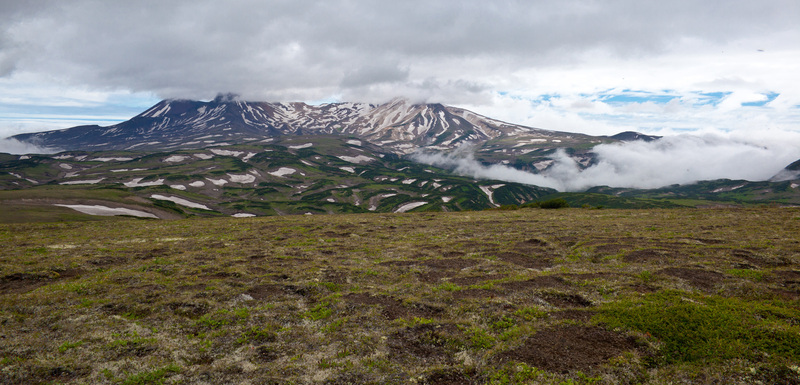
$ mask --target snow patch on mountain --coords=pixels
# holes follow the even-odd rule
[[[166,158],[162,162],[169,163],[177,163],[182,162],[189,158],[189,156],[179,155],[173,155]]]
[[[220,149],[211,149],[208,151],[210,151],[215,154],[221,156],[229,156],[238,157],[245,152],[241,151],[236,151]]]
[[[86,214],[100,216],[107,216],[126,215],[147,218],[158,218],[156,215],[143,211],[119,207],[115,208],[99,205],[80,205],[58,204],[53,204],[56,206],[69,208]]]
[[[231,174],[227,174],[230,178],[230,182],[235,183],[253,183],[256,179],[257,178],[253,175],[247,174],[241,175]]]
[[[133,160],[135,158],[127,157],[100,157],[96,158],[93,158],[88,161],[107,162],[117,161],[120,162],[124,162]]]
[[[275,171],[269,172],[268,173],[270,174],[277,177],[284,177],[284,176],[293,174],[297,172],[298,171],[292,168],[282,167]]]
[[[348,156],[338,156],[338,158],[347,162],[360,164],[362,163],[366,163],[374,160],[373,158],[363,155],[359,155],[354,157]]]
[[[154,181],[146,182],[140,182],[145,178],[135,178],[129,182],[123,183],[124,186],[129,187],[143,187],[163,185],[165,180],[163,179],[159,179]]]
[[[220,179],[204,178],[207,180],[213,184],[213,185],[221,187],[228,183],[228,181],[224,179]]]
[[[422,201],[418,201],[420,202],[412,202],[404,204],[397,208],[394,212],[397,213],[403,213],[416,208],[424,205],[428,203],[429,202]]]
[[[206,210],[213,211],[213,210],[209,208],[205,205],[187,200],[182,198],[172,196],[168,196],[159,194],[152,194],[150,198],[159,200],[163,200],[170,201],[183,206],[193,208]]]
[[[58,183],[61,185],[69,185],[90,184],[96,184],[100,182],[106,178],[102,178],[98,179],[88,180],[70,181]]]

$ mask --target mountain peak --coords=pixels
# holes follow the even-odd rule
[[[396,98],[378,106],[364,103],[342,103],[311,105],[302,102],[278,103],[243,101],[235,93],[220,93],[210,102],[178,99],[163,100],[130,120],[112,126],[77,129],[75,128],[14,136],[19,141],[35,141],[39,144],[69,150],[139,150],[192,148],[241,143],[287,135],[345,134],[355,136],[399,154],[407,154],[425,146],[441,150],[454,149],[464,143],[479,144],[499,137],[526,134],[541,134],[547,136],[549,131],[501,122],[463,109],[439,104],[416,104],[405,98]]]
[[[227,103],[231,102],[240,101],[240,95],[238,94],[232,93],[228,92],[230,93],[218,93],[214,99],[213,100],[214,103]]]

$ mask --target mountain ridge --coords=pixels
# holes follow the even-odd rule
[[[574,138],[597,142],[614,139],[547,130],[509,123],[484,116],[462,108],[446,106],[438,103],[415,104],[403,99],[394,99],[384,104],[374,104],[346,102],[311,105],[301,102],[288,103],[241,101],[230,95],[222,95],[208,102],[183,99],[165,99],[125,122],[109,126],[88,125],[49,131],[16,135],[11,138],[22,142],[63,150],[164,150],[234,144],[284,135],[340,134],[357,136],[398,154],[407,154],[421,148],[440,150],[451,150],[465,143],[482,144],[492,140],[513,137],[557,143]]]

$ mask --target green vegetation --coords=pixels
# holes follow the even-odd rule
[[[596,319],[612,327],[621,327],[642,332],[657,339],[662,344],[659,357],[668,363],[689,362],[723,361],[733,359],[755,360],[765,356],[786,363],[800,362],[800,326],[786,321],[800,319],[800,310],[786,307],[787,303],[773,303],[715,296],[707,296],[677,291],[664,291],[648,295],[641,299],[612,302],[605,305]]]
[[[186,218],[160,221],[117,217],[94,221],[0,224],[0,336],[0,383],[125,384],[279,383],[416,383],[537,384],[794,384],[800,376],[800,246],[800,210],[789,208],[659,209],[655,210],[519,209],[499,210],[241,218]]]

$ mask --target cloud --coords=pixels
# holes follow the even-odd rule
[[[15,139],[6,138],[4,139],[0,139],[0,153],[17,154],[49,154],[58,152],[58,149],[42,147],[27,143],[21,142]]]
[[[779,128],[797,127],[800,122],[800,74],[795,67],[800,58],[800,27],[796,21],[800,1],[782,0],[712,2],[681,0],[667,2],[617,1],[460,1],[456,2],[339,0],[312,2],[238,0],[110,1],[78,0],[68,1],[0,2],[0,89],[0,96],[40,91],[43,85],[51,85],[39,100],[57,99],[75,89],[88,91],[75,97],[96,100],[98,95],[143,95],[153,98],[210,99],[219,92],[235,92],[247,100],[286,101],[357,101],[378,103],[397,97],[456,105],[503,120],[557,130],[602,132],[609,135],[627,129],[646,130],[717,128],[735,129],[765,120]],[[627,102],[614,105],[597,97],[625,93],[627,89],[652,93],[669,90],[678,100],[670,105]],[[727,96],[720,104],[702,106],[691,103],[692,94],[723,91]],[[780,96],[756,108],[741,106],[772,92]],[[559,95],[546,103],[536,102],[543,95]],[[34,87],[17,89],[21,78]]]
[[[798,5],[792,1],[753,2],[735,1],[723,7],[690,1],[665,4],[624,1],[603,4],[576,0],[554,3],[546,1],[513,1],[498,3],[474,1],[432,3],[419,0],[378,3],[367,1],[333,1],[305,3],[302,7],[290,1],[233,0],[222,3],[209,0],[106,2],[80,0],[68,2],[31,2],[6,9],[7,16],[19,22],[4,24],[0,32],[10,44],[23,48],[8,65],[18,70],[50,74],[69,82],[104,88],[153,92],[164,97],[174,96],[206,98],[220,91],[234,91],[248,98],[279,99],[297,97],[319,99],[343,89],[360,89],[362,98],[371,96],[369,84],[379,85],[388,81],[406,82],[409,86],[430,78],[456,86],[458,82],[496,76],[499,71],[550,68],[584,62],[587,54],[626,59],[665,53],[684,40],[724,44],[758,32],[794,30]]]
[[[682,135],[664,138],[651,142],[632,142],[599,145],[594,148],[598,163],[582,170],[576,161],[562,151],[557,151],[552,158],[555,162],[541,174],[534,174],[502,165],[485,166],[472,157],[471,148],[462,148],[450,154],[434,153],[414,153],[414,159],[420,162],[450,169],[460,174],[480,179],[495,179],[554,188],[560,191],[581,191],[594,186],[641,188],[657,188],[675,184],[689,184],[703,180],[728,179],[741,179],[755,181],[767,180],[800,157],[800,133],[788,132],[771,132],[770,134],[754,138],[712,133],[701,135]]]

